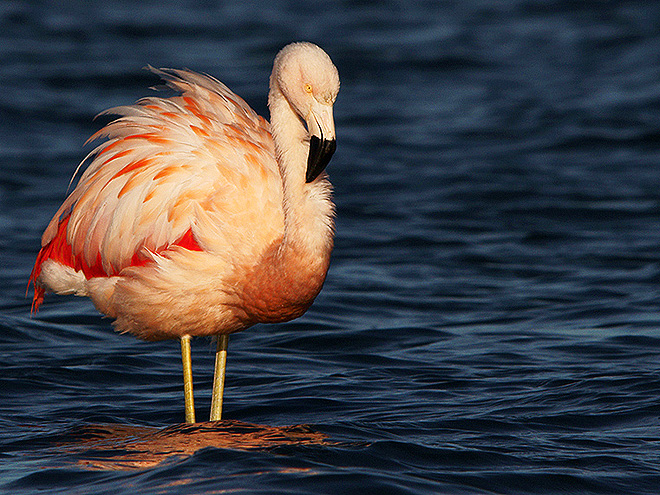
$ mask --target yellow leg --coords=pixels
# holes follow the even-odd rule
[[[217,339],[217,343],[216,356],[211,406],[210,421],[217,421],[221,420],[226,364],[227,352],[229,337],[228,335],[220,335]]]
[[[185,419],[187,423],[195,423],[195,414],[193,390],[192,370],[191,359],[191,349],[190,344],[191,338],[189,335],[181,336],[181,347],[183,368],[184,388],[185,414]]]

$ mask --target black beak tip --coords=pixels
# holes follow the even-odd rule
[[[321,174],[328,164],[337,147],[336,140],[325,140],[321,141],[317,136],[311,136],[310,141],[310,147],[306,175],[306,182],[309,183],[313,181]]]

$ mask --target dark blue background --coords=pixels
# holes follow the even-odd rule
[[[206,493],[225,490],[247,493],[658,493],[660,489],[660,320],[658,313],[660,270],[660,7],[648,2],[568,1],[445,2],[345,1],[134,2],[108,0],[79,2],[4,1],[0,6],[0,297],[0,490],[22,493]],[[307,315],[289,324],[257,327],[231,337],[225,407],[229,430],[240,433],[240,424],[305,425],[305,431],[328,436],[324,443],[284,442],[252,449],[213,446],[154,465],[114,472],[116,465],[90,471],[85,463],[123,456],[125,446],[115,437],[93,449],[83,442],[98,425],[115,434],[123,426],[158,432],[183,419],[179,346],[175,341],[152,344],[117,334],[86,300],[50,296],[36,317],[30,318],[25,288],[44,227],[65,196],[70,176],[85,153],[83,143],[102,123],[92,118],[103,109],[136,101],[158,82],[143,66],[184,67],[214,74],[265,116],[268,78],[275,53],[287,43],[303,39],[322,45],[338,66],[343,84],[335,111],[339,148],[329,167],[338,211],[336,248],[325,288]],[[199,338],[192,349],[199,417],[208,415],[213,353],[209,341]],[[177,431],[170,436],[190,445],[202,433]]]

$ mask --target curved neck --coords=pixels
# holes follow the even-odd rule
[[[332,247],[334,206],[331,201],[331,184],[323,177],[307,184],[305,178],[309,149],[309,135],[303,123],[276,85],[269,92],[269,106],[271,114],[271,130],[274,141],[276,156],[283,183],[283,205],[285,230],[282,244],[284,248],[293,248],[306,253],[313,259],[328,258]]]
[[[269,96],[269,105],[271,112],[271,130],[283,185],[284,231],[282,237],[268,247],[243,286],[242,300],[245,313],[243,324],[248,325],[258,322],[276,322],[287,321],[303,314],[321,289],[328,269],[333,242],[333,205],[330,199],[331,188],[329,183],[324,177],[309,183],[304,182],[309,150],[309,142],[307,130],[281,94],[271,89]]]

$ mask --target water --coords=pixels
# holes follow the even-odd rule
[[[280,2],[125,2],[67,3],[6,1],[0,10],[0,491],[15,493],[144,493],[524,493],[653,494],[660,492],[660,321],[658,310],[660,271],[660,147],[660,7],[648,2],[482,2]],[[31,319],[24,289],[46,224],[63,199],[71,174],[84,154],[83,143],[101,124],[92,117],[106,108],[135,101],[157,82],[142,66],[186,67],[216,75],[263,114],[272,57],[282,45],[302,38],[324,46],[340,70],[342,88],[335,112],[340,147],[330,166],[338,212],[336,248],[325,288],[306,316],[289,324],[256,327],[231,338],[223,424],[184,427],[178,342],[144,343],[115,333],[86,300],[49,296],[38,315]],[[213,358],[211,342],[200,338],[192,344],[198,417],[208,416]]]

